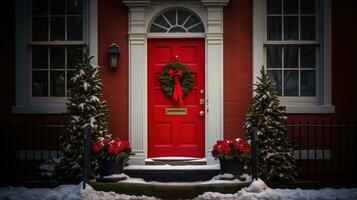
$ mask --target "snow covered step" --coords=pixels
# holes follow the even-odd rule
[[[220,173],[220,168],[218,164],[216,165],[171,165],[165,164],[167,165],[131,165],[124,168],[124,173],[131,177],[136,178],[141,178],[147,181],[175,182],[183,182],[202,181],[206,181],[211,179]]]
[[[157,157],[155,158],[150,158],[145,160],[145,165],[206,165],[207,163],[205,158],[201,158],[185,157]]]

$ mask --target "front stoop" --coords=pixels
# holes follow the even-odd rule
[[[142,195],[148,196],[152,196],[163,199],[192,199],[206,192],[210,192],[229,193],[233,194],[240,190],[240,189],[249,185],[249,183],[219,183],[205,184],[195,183],[185,184],[163,183],[157,183],[153,184],[147,183],[129,183],[121,182],[109,183],[91,182],[90,184],[95,190],[102,191],[111,191],[122,194],[141,196]]]
[[[147,181],[170,182],[186,182],[205,181],[209,180],[220,173],[219,165],[143,165],[132,165],[124,168],[124,173],[130,177],[135,178],[141,178]]]

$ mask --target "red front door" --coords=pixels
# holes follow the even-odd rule
[[[205,95],[204,91],[205,87],[204,56],[204,39],[149,39],[148,42],[148,138],[149,146],[148,157],[176,156],[189,157],[204,157],[204,116],[199,115],[200,111],[204,111],[205,107],[204,103]],[[189,94],[183,98],[183,104],[182,108],[187,108],[187,115],[165,115],[165,108],[175,108],[180,107],[170,97],[166,96],[164,92],[161,88],[160,80],[159,78],[163,68],[168,63],[177,61],[181,63],[187,65],[193,74],[193,88]]]

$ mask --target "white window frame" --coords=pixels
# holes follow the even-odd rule
[[[15,92],[15,104],[12,108],[12,113],[25,114],[56,114],[65,112],[67,99],[66,97],[32,97],[32,85],[31,80],[32,76],[31,61],[31,45],[40,45],[44,42],[32,42],[31,35],[32,37],[31,18],[31,5],[32,1],[24,0],[16,0],[15,7],[16,16],[15,23],[15,39],[16,37],[15,46],[16,50],[15,55],[15,79],[16,83]],[[97,0],[85,0],[83,19],[84,26],[83,30],[84,34],[83,42],[74,42],[70,41],[60,42],[62,44],[66,43],[71,44],[88,45],[89,47],[90,54],[94,56],[91,62],[97,66],[98,60],[98,56],[97,49],[98,45],[97,32]],[[59,42],[55,41],[45,42],[47,44],[55,45]]]
[[[317,78],[316,91],[317,97],[279,97],[281,104],[286,106],[287,110],[287,113],[334,113],[336,108],[332,105],[331,98],[331,0],[318,0],[319,11],[316,15],[316,24],[319,30],[317,38],[319,39],[320,47],[320,56],[317,58],[318,66],[316,70]],[[257,77],[260,76],[260,70],[262,66],[265,66],[265,61],[264,44],[266,44],[266,0],[253,0],[253,83],[256,83],[258,81]],[[273,42],[269,41],[269,43],[275,43]],[[256,87],[253,85],[253,89]]]

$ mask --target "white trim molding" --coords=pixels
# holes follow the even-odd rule
[[[31,42],[31,5],[32,1],[24,0],[16,0],[15,5],[15,10],[16,16],[15,23],[15,46],[16,50],[15,55],[15,73],[16,77],[15,82],[16,87],[15,96],[15,104],[12,108],[12,113],[19,114],[59,114],[66,111],[66,106],[67,98],[63,97],[31,97],[31,71],[30,67],[31,59],[29,57],[30,45],[47,45],[51,42],[51,45],[61,45],[66,44],[72,45],[80,44],[78,45],[88,44],[90,53],[94,58],[90,61],[96,66],[98,63],[98,0],[87,0],[84,5],[84,18],[85,16],[84,25],[84,42],[75,42],[65,41],[61,43],[56,41],[42,42]]]
[[[280,97],[281,104],[286,106],[287,110],[287,113],[334,113],[336,108],[332,105],[331,96],[331,30],[331,0],[318,0],[319,11],[316,23],[319,29],[320,49],[321,53],[318,61],[321,65],[318,71],[317,96],[313,98],[309,97]],[[253,85],[253,89],[256,88],[254,84],[258,81],[257,77],[260,76],[260,70],[263,65],[265,65],[264,57],[264,44],[266,41],[266,0],[253,0]]]
[[[136,155],[129,161],[133,164],[144,164],[148,154],[147,101],[148,96],[147,91],[147,38],[205,38],[205,67],[206,95],[205,142],[205,155],[209,164],[216,163],[211,155],[211,148],[217,140],[223,138],[223,53],[223,8],[230,0],[212,0],[190,1],[157,1],[143,0],[139,1],[129,0],[123,0],[123,2],[129,9],[129,71],[129,138],[132,145],[133,151]],[[154,18],[159,14],[169,9],[173,9],[180,8],[188,10],[196,14],[202,21],[206,31],[204,34],[198,33],[173,33],[169,34],[165,33],[149,33],[149,26]]]

